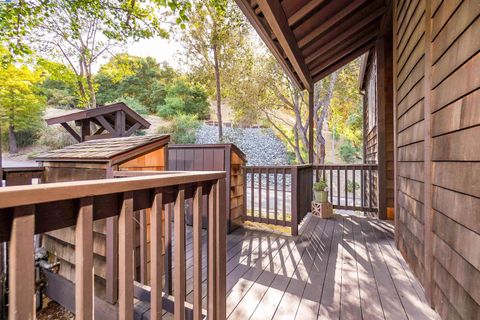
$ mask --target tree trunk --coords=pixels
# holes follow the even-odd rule
[[[16,138],[15,133],[14,125],[10,123],[9,128],[9,135],[8,133],[9,139],[9,152],[12,154],[16,154],[18,151]]]
[[[222,115],[221,104],[220,73],[218,57],[218,53],[217,51],[218,49],[216,44],[214,44],[212,48],[213,52],[214,62],[215,75],[216,87],[216,95],[217,111],[218,129],[219,137],[219,141],[222,141],[223,137],[223,128]]]

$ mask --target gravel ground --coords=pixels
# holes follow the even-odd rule
[[[271,129],[263,128],[224,128],[224,138],[223,142],[228,143],[233,143],[238,147],[246,154],[247,160],[249,166],[269,165],[287,165],[288,161],[286,149],[282,141],[275,135]],[[203,144],[218,143],[218,127],[206,125],[202,125],[197,132],[196,137],[196,143]]]

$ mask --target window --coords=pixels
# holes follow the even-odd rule
[[[376,60],[374,57],[370,71],[370,75],[369,77],[367,98],[368,104],[368,133],[376,126],[377,116],[377,100],[376,87],[377,83],[376,72],[377,72],[376,67]]]

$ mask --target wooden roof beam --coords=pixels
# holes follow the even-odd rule
[[[299,47],[302,48],[306,46],[318,37],[323,33],[332,27],[337,23],[351,14],[355,10],[359,8],[362,5],[368,1],[366,0],[355,0],[327,20],[309,33],[298,42]]]
[[[241,10],[247,18],[258,34],[263,41],[279,63],[285,72],[293,82],[299,89],[305,89],[302,83],[297,76],[291,69],[287,64],[284,59],[284,55],[279,49],[273,42],[272,35],[266,31],[259,17],[255,13],[251,7],[248,0],[235,0],[237,4]]]
[[[311,0],[311,1],[304,5],[289,18],[288,19],[288,23],[291,27],[293,25],[302,19],[318,7],[323,3],[326,1],[324,0]]]
[[[325,68],[319,73],[315,75],[314,76],[314,82],[316,82],[322,79],[338,69],[342,67],[355,59],[360,56],[371,48],[375,45],[375,41],[372,41],[354,51],[349,54],[342,59],[330,65]]]
[[[356,39],[352,42],[353,41],[346,42],[344,45],[333,50],[323,57],[323,59],[317,61],[310,66],[311,74],[315,74],[319,72],[327,65],[335,61],[340,59],[352,51],[362,46],[370,41],[375,39],[379,33],[379,29],[373,30],[370,28],[362,35],[360,35],[360,38]]]
[[[341,34],[332,41],[328,42],[317,50],[312,54],[306,57],[306,63],[310,63],[325,53],[329,51],[336,46],[346,41],[355,34],[362,30],[366,26],[382,15],[385,11],[385,7],[379,7],[364,19],[362,19],[359,23],[355,24],[345,32]]]
[[[312,92],[313,84],[312,79],[301,52],[297,44],[297,42],[292,30],[288,24],[287,18],[279,1],[277,0],[260,0],[258,3],[268,23],[296,72],[307,90]]]

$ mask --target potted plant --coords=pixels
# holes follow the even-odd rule
[[[327,183],[325,180],[321,180],[313,184],[313,187],[314,197],[317,202],[324,203],[328,202],[328,198]]]

